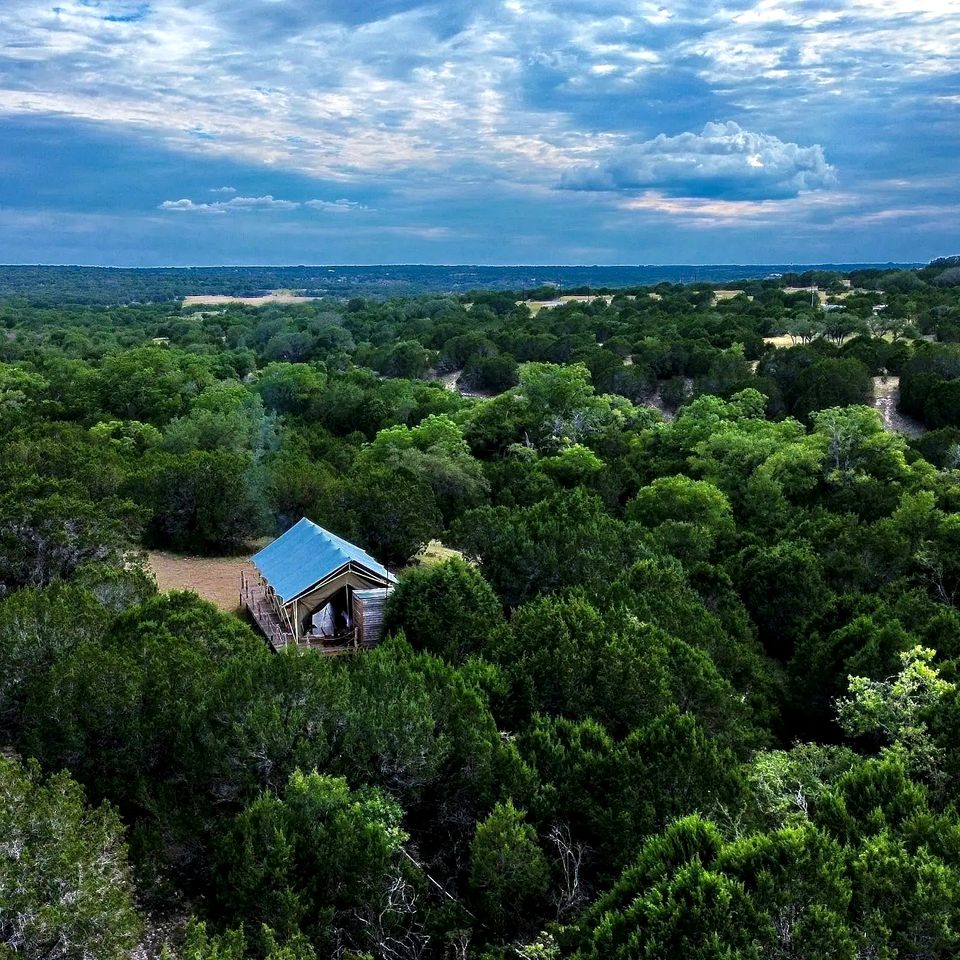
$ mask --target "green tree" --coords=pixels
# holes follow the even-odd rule
[[[65,773],[44,780],[35,766],[24,768],[8,758],[0,757],[0,916],[0,943],[10,950],[9,957],[42,957],[54,960],[124,960],[129,957],[143,927],[133,904],[133,886],[121,824],[115,812],[107,806],[91,809],[85,805],[82,789]]]
[[[388,600],[384,628],[388,632],[402,630],[408,640],[415,648],[442,656],[450,662],[457,663],[476,653],[482,653],[492,635],[503,623],[502,609],[492,589],[475,567],[457,557],[438,564],[414,569],[402,577]]]
[[[707,654],[719,673],[739,692],[745,707],[758,719],[770,726],[778,712],[780,679],[774,662],[764,656],[763,648],[757,641],[747,611],[736,592],[732,581],[723,570],[698,564],[688,572],[674,559],[640,560],[628,569],[601,594],[600,605],[622,606],[639,620],[657,627],[688,645]]]
[[[145,484],[153,506],[153,515],[149,529],[155,543],[188,553],[238,552],[265,527],[264,504],[253,482],[252,463],[247,456],[224,452],[197,450],[182,456],[159,456],[150,460]]]
[[[900,654],[902,670],[895,676],[880,681],[862,677],[849,677],[849,696],[838,701],[837,712],[840,725],[848,735],[855,736],[878,732],[895,752],[903,756],[908,768],[919,774],[936,779],[941,775],[941,753],[930,734],[925,717],[941,700],[955,689],[954,685],[940,677],[939,672],[932,662],[936,654],[934,650],[917,646]]]
[[[477,390],[488,391],[492,393],[500,393],[516,386],[519,381],[517,361],[507,353],[493,356],[474,356],[470,358],[460,378],[462,385]]]
[[[9,425],[21,420],[23,416],[33,412],[36,405],[44,396],[50,385],[44,378],[21,367],[0,362],[0,422]]]
[[[308,364],[275,362],[267,365],[259,374],[256,381],[256,389],[261,396],[266,409],[281,414],[304,415],[317,401],[325,385],[325,377],[319,368]]]
[[[731,566],[731,572],[739,586],[741,595],[758,629],[761,640],[771,655],[785,662],[792,654],[794,646],[806,624],[827,599],[828,590],[823,578],[821,562],[806,542],[784,541],[771,546],[751,547],[742,552]]]
[[[219,849],[220,898],[223,908],[240,921],[265,923],[286,938],[304,932],[318,948],[329,948],[337,941],[339,928],[360,935],[354,911],[383,900],[392,880],[402,880],[398,854],[407,836],[400,828],[401,808],[376,789],[350,790],[345,779],[295,771],[280,797],[267,793],[255,800],[236,818]]]
[[[137,420],[157,426],[162,425],[185,410],[188,400],[211,382],[212,378],[202,358],[160,346],[147,346],[110,354],[104,358],[99,371],[99,399],[102,409],[124,420]]]
[[[220,450],[236,453],[252,452],[257,457],[277,446],[274,415],[265,415],[263,402],[258,394],[235,382],[218,382],[205,390],[192,404],[188,415],[173,420],[164,429],[162,447],[170,452],[183,454],[195,449]]]
[[[847,406],[867,403],[872,391],[872,383],[867,368],[857,360],[826,358],[814,363],[801,373],[787,395],[791,413],[804,421],[809,420],[813,412],[831,407]]]
[[[635,859],[645,838],[678,817],[692,813],[739,809],[745,800],[745,784],[734,754],[705,733],[701,724],[691,715],[670,706],[652,720],[616,741],[594,720],[575,721],[537,715],[520,739],[521,752],[537,773],[539,789],[529,808],[542,834],[555,841],[566,834],[565,850],[556,844],[561,855],[580,848],[579,879],[581,901],[599,882],[608,881]],[[571,890],[566,892],[569,901],[575,899]]]
[[[378,367],[385,376],[412,379],[423,377],[429,368],[434,355],[415,340],[409,340],[396,343],[387,351]]]
[[[524,920],[538,911],[546,894],[549,883],[549,868],[533,827],[525,822],[525,814],[509,801],[496,805],[488,817],[477,826],[471,850],[470,885],[477,894],[483,914],[495,929],[506,935],[515,931]]]
[[[393,565],[405,563],[423,546],[440,535],[443,529],[443,518],[435,495],[426,478],[405,473],[399,474],[385,467],[375,467],[359,470],[319,505],[319,520],[357,541],[384,563]]]
[[[868,407],[852,406],[822,410],[813,416],[815,441],[824,452],[823,468],[826,482],[838,495],[839,505],[874,516],[880,511],[893,512],[903,486],[911,477],[905,458],[906,444],[902,437],[885,430],[878,411]],[[874,513],[868,512],[872,504]]]
[[[219,934],[210,934],[207,930],[207,924],[191,918],[186,925],[183,944],[175,954],[167,947],[161,955],[160,960],[248,960],[252,956],[261,957],[265,960],[316,960],[317,954],[306,938],[298,936],[279,944],[274,931],[264,925],[256,937],[247,936],[242,926]]]
[[[719,872],[714,864],[723,844],[714,825],[692,816],[673,824],[663,835],[650,838],[634,865],[626,870],[613,888],[586,911],[577,927],[567,933],[571,955],[580,960],[631,960],[636,957],[681,957],[708,960],[760,960],[763,955],[757,940],[761,922],[743,884]]]
[[[469,554],[480,559],[483,572],[507,604],[514,605],[538,593],[559,591],[567,587],[588,585],[603,580],[611,580],[637,552],[623,524],[608,515],[599,499],[578,487],[521,510],[485,507],[469,511],[451,526],[453,540]]]
[[[133,503],[113,496],[94,501],[74,482],[43,483],[35,479],[30,482],[16,485],[0,494],[0,589],[10,590],[22,587],[42,587],[62,579],[69,579],[85,564],[96,562],[121,566],[126,562],[136,563],[138,558],[134,540],[143,519],[142,511]]]
[[[627,519],[639,523],[651,531],[653,542],[661,549],[684,560],[707,559],[718,543],[722,544],[730,538],[735,529],[730,501],[720,490],[708,482],[695,480],[680,475],[659,478],[649,485],[639,490],[635,499],[628,504],[626,512]]]
[[[603,617],[595,606],[577,596],[566,598],[543,597],[518,609],[510,621],[510,630],[500,634],[489,655],[498,662],[511,683],[509,709],[519,721],[531,713],[542,712],[577,719],[592,717],[602,722],[610,733],[619,737],[650,721],[673,705],[699,718],[712,734],[723,733],[741,741],[751,736],[749,710],[734,690],[719,674],[709,656],[650,623],[641,621],[626,610],[610,611]]]
[[[593,451],[581,444],[571,444],[560,449],[555,455],[541,458],[538,462],[538,468],[561,485],[569,488],[589,484],[590,480],[603,470],[605,464]]]
[[[838,779],[860,762],[859,756],[847,747],[810,743],[797,743],[789,750],[758,751],[747,768],[746,777],[765,826],[776,828],[805,821],[814,813],[818,802]]]
[[[32,684],[79,644],[100,641],[113,617],[87,590],[74,586],[59,583],[45,589],[22,589],[0,600],[0,725],[11,732],[19,727],[24,701]]]
[[[399,799],[411,815],[432,823],[430,845],[437,844],[443,856],[453,856],[478,815],[525,780],[515,747],[501,736],[490,708],[491,691],[498,686],[495,670],[476,662],[459,669],[427,654],[415,654],[401,636],[381,644],[377,649],[349,666],[350,694],[346,714],[337,730],[334,770],[354,780],[377,784]]]
[[[192,869],[206,852],[198,841],[218,813],[212,797],[222,803],[234,800],[243,778],[235,768],[221,780],[225,765],[221,757],[231,729],[222,716],[237,698],[250,695],[248,685],[253,666],[270,658],[266,645],[242,623],[192,594],[174,593],[152,599],[115,617],[106,636],[75,645],[32,683],[23,710],[23,751],[37,757],[47,769],[68,768],[94,797],[111,799],[129,818],[139,820],[154,830],[158,857],[181,856]]]
[[[161,432],[154,426],[137,421],[110,420],[100,422],[91,427],[89,432],[92,438],[101,443],[107,444],[126,453],[140,454],[158,445],[161,439]]]
[[[481,501],[489,487],[480,463],[471,454],[460,427],[447,415],[430,415],[413,428],[400,425],[380,430],[373,441],[361,450],[357,460],[358,470],[387,469],[408,475],[431,488],[444,518],[448,521]]]

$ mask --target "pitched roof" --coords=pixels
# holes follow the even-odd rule
[[[340,568],[351,562],[390,582],[396,581],[389,571],[363,550],[307,519],[303,518],[278,538],[254,555],[251,560],[264,578],[273,588],[284,604]]]

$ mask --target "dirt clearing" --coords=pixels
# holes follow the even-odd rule
[[[183,556],[163,551],[149,551],[148,556],[149,566],[155,577],[161,592],[176,590],[189,590],[212,602],[225,612],[236,612],[239,608],[239,596],[241,571],[253,572],[253,568],[245,556],[231,557],[201,557]]]
[[[246,297],[223,295],[194,295],[183,297],[183,307],[198,305],[215,305],[235,303],[258,307],[274,304],[293,304],[314,302],[317,298],[289,292],[277,291],[265,295],[253,297]]]
[[[794,339],[788,335],[783,335],[771,336],[762,338],[765,345],[781,348],[787,348],[798,345]]]

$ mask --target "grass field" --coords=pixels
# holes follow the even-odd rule
[[[550,309],[573,302],[582,303],[590,303],[597,299],[602,299],[609,305],[613,298],[613,295],[601,295],[565,295],[546,301],[538,301],[530,300],[518,301],[518,305],[522,304],[527,306],[534,316],[542,309]]]
[[[245,556],[235,557],[201,557],[183,556],[163,551],[149,551],[148,556],[149,566],[155,577],[162,593],[172,590],[189,590],[212,602],[225,612],[236,612],[239,608],[239,596],[241,571],[253,572],[253,568]]]

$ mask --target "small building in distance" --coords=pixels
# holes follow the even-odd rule
[[[292,646],[335,654],[374,646],[379,640],[382,627],[384,605],[397,579],[364,550],[304,518],[250,559],[257,572],[254,576],[242,575],[241,604],[276,650]]]

